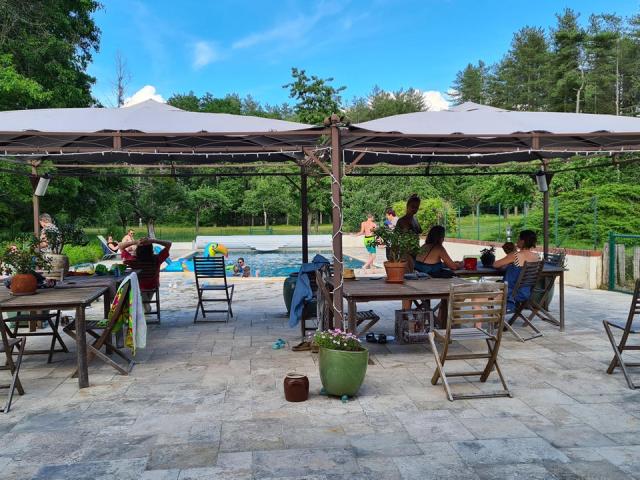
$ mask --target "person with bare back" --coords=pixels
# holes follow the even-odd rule
[[[374,220],[374,216],[371,214],[367,214],[367,220],[361,223],[361,230],[355,235],[364,235],[364,246],[368,253],[368,258],[362,269],[368,269],[372,268],[376,257],[376,242],[374,233],[374,229],[378,227]]]

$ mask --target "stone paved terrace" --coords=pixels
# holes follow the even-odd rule
[[[612,355],[601,325],[602,316],[624,319],[631,296],[611,292],[567,289],[567,333],[543,324],[545,337],[522,344],[507,336],[499,357],[515,398],[447,401],[442,386],[432,386],[429,380],[434,369],[433,355],[423,346],[388,345],[371,348],[372,361],[359,396],[344,404],[338,399],[321,396],[316,357],[308,352],[298,353],[270,348],[279,336],[297,342],[297,330],[287,328],[280,281],[271,279],[237,281],[235,318],[227,324],[192,324],[195,296],[191,280],[181,274],[162,274],[163,324],[149,328],[148,348],[137,355],[137,364],[128,378],[97,362],[90,369],[91,387],[80,392],[70,375],[75,354],[58,354],[49,366],[44,356],[27,356],[20,374],[28,394],[17,398],[10,413],[0,417],[0,477],[4,479],[259,479],[420,479],[441,478],[488,479],[492,478],[597,479],[640,478],[640,392],[629,391],[620,372],[610,377],[604,370]],[[307,402],[295,404],[284,401],[282,379],[292,369],[309,375],[312,394]],[[384,317],[378,331],[393,333],[393,304],[378,303],[371,306]],[[458,389],[496,388],[497,378],[492,376],[486,387],[460,380],[455,383]],[[99,316],[101,304],[96,304],[90,314]]]

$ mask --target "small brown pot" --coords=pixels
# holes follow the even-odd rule
[[[300,402],[308,400],[309,388],[309,380],[305,375],[294,372],[287,374],[284,380],[284,387],[285,399],[290,402]]]
[[[406,273],[407,261],[398,262],[394,262],[386,261],[384,265],[386,272],[386,283],[404,283],[404,274]]]
[[[11,279],[11,290],[12,294],[16,296],[31,295],[36,293],[37,287],[37,281],[36,277],[32,274],[14,274]]]

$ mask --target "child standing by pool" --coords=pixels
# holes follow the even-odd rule
[[[378,226],[374,221],[374,217],[371,213],[367,215],[367,220],[361,223],[361,230],[355,235],[364,235],[364,246],[368,253],[368,258],[366,262],[363,267],[363,269],[367,269],[372,268],[376,257],[376,246],[375,237],[372,231]]]

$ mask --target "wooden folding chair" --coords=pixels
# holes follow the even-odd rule
[[[45,349],[25,349],[23,355],[42,354],[48,354],[47,364],[52,362],[53,354],[62,352],[66,353],[69,351],[58,331],[60,322],[61,313],[59,310],[54,312],[42,312],[22,313],[20,312],[15,316],[10,319],[13,324],[13,329],[7,329],[8,336],[15,339],[19,336],[28,337],[51,336],[51,342],[49,348]],[[29,328],[32,322],[41,322],[44,324],[48,324],[51,330],[50,332],[46,330],[19,332],[19,328]],[[60,348],[56,348],[56,344],[59,344]]]
[[[119,288],[110,310],[108,318],[104,321],[86,321],[86,332],[95,339],[92,343],[87,345],[87,365],[96,357],[97,357],[114,368],[123,375],[128,375],[134,365],[134,361],[113,343],[113,330],[117,322],[120,318],[124,309],[130,302],[129,294],[131,286],[129,281],[124,281]],[[64,331],[75,340],[77,340],[75,320],[64,327]],[[114,353],[126,362],[124,367],[119,364],[109,357],[109,353]],[[101,351],[103,346],[106,350],[106,354]],[[74,378],[77,374],[77,369],[73,374]]]
[[[313,331],[317,330],[317,324],[310,326],[312,327],[307,326],[307,321],[313,320],[313,317],[307,313],[309,302],[304,306],[300,320],[301,332],[302,339],[306,338],[307,332]],[[315,302],[316,306],[316,320],[318,317],[318,310],[320,307],[318,301],[318,294],[317,275],[318,269],[316,272],[304,273],[304,274],[308,275],[310,286],[314,296],[313,302]]]
[[[7,334],[8,328],[0,311],[0,353],[4,352],[5,356],[5,366],[0,366],[0,370],[5,370],[10,372],[11,380],[9,384],[0,384],[0,388],[8,390],[7,398],[3,407],[0,408],[0,412],[8,413],[10,410],[14,393],[17,388],[19,395],[24,395],[24,390],[19,379],[19,372],[26,342],[26,338],[22,336],[11,337]],[[17,357],[14,362],[13,356],[17,351]]]
[[[198,302],[194,318],[194,323],[198,322],[198,314],[200,310],[203,318],[206,318],[206,313],[226,313],[226,321],[233,317],[232,306],[232,302],[235,285],[227,282],[225,263],[224,257],[220,256],[214,256],[212,257],[194,257],[194,271],[198,298]],[[226,310],[205,310],[204,302],[224,302],[228,305]],[[224,298],[204,298],[204,292],[224,292]],[[201,282],[208,279],[214,279],[223,280],[223,285],[216,285],[202,284]],[[211,322],[220,320],[203,320]]]
[[[519,276],[510,294],[510,298],[515,304],[515,309],[509,320],[505,323],[505,327],[522,342],[537,338],[543,335],[533,324],[531,320],[535,315],[531,315],[527,318],[523,313],[524,310],[536,311],[540,307],[532,301],[534,290],[538,284],[542,270],[544,266],[544,261],[536,261],[534,262],[525,262],[521,269]],[[534,333],[528,337],[524,337],[517,332],[513,327],[514,322],[519,318],[523,319],[524,327],[530,327]],[[529,296],[525,299],[518,300],[519,291],[530,288]]]
[[[630,335],[640,333],[640,329],[634,328],[633,323],[636,316],[640,314],[640,278],[635,282],[635,287],[627,320],[624,325],[606,320],[603,320],[603,324],[608,337],[614,351],[614,356],[607,370],[607,374],[612,374],[616,367],[620,367],[628,384],[629,388],[634,389],[638,388],[631,379],[627,367],[635,367],[640,366],[640,363],[634,362],[625,362],[622,357],[624,350],[635,351],[640,350],[640,345],[626,345]],[[612,327],[623,331],[622,336],[617,344],[612,331]]]
[[[436,369],[431,380],[434,386],[441,377],[449,400],[497,397],[512,397],[498,364],[497,357],[501,341],[506,308],[507,288],[505,284],[493,282],[451,285],[448,301],[448,315],[446,329],[433,329],[428,336],[435,359]],[[485,382],[495,368],[504,390],[490,393],[460,394],[453,393],[448,382],[448,377],[480,376],[480,382]],[[474,359],[487,359],[484,369],[446,373],[444,367],[447,360],[471,360]],[[485,340],[488,352],[451,354],[449,351],[453,342],[477,341]],[[438,351],[435,339],[442,343],[442,352]]]
[[[322,304],[322,308],[318,308],[319,318],[319,323],[324,331],[333,327],[333,295],[328,285],[328,279],[331,275],[331,270],[328,265],[316,271],[316,281],[318,288],[317,297],[318,295],[318,305]],[[364,328],[357,332],[353,332],[359,335],[363,335],[375,325],[381,318],[372,310],[356,312],[356,325],[359,326],[364,323],[367,322]]]

